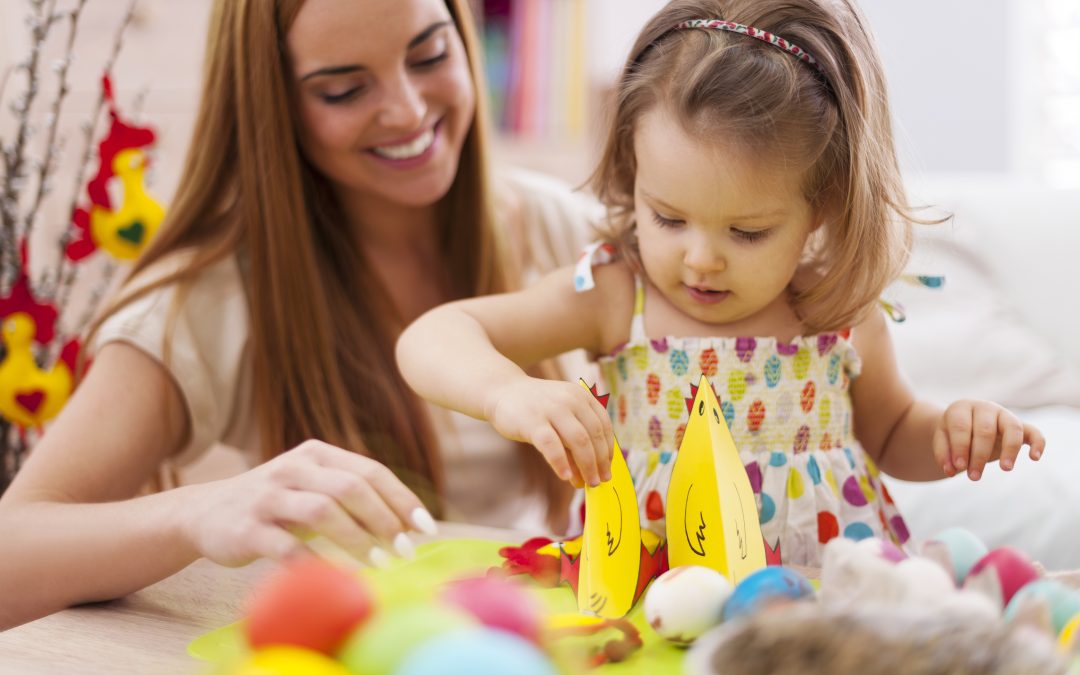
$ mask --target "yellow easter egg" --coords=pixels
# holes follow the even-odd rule
[[[803,345],[798,351],[792,359],[793,371],[796,379],[800,380],[805,379],[808,373],[811,359],[809,350]]]
[[[264,648],[256,651],[236,669],[230,675],[349,675],[349,671],[344,666],[321,653],[303,648],[282,645]]]
[[[731,400],[738,401],[742,399],[746,392],[746,380],[745,373],[739,370],[733,370],[730,374],[728,380],[728,392]]]
[[[826,396],[822,396],[818,403],[819,409],[819,418],[820,426],[823,428],[827,427],[831,419],[831,400]]]
[[[1058,637],[1058,647],[1061,652],[1067,654],[1074,650],[1078,631],[1080,631],[1080,613],[1070,619],[1061,630]]]
[[[667,391],[666,396],[668,414],[669,418],[676,420],[684,418],[687,414],[686,403],[685,399],[681,391],[677,388],[672,388]]]

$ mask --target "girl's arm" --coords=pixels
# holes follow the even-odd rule
[[[972,400],[957,401],[945,409],[916,398],[899,371],[889,332],[882,313],[876,311],[854,330],[854,344],[862,360],[862,374],[852,382],[855,432],[865,450],[884,472],[903,480],[922,481],[940,479],[966,470],[971,480],[978,480],[987,461],[999,459],[1003,470],[1011,470],[1022,445],[1030,445],[1030,458],[1038,460],[1046,443],[1039,429],[1022,422],[1008,410],[992,402]]]
[[[162,365],[136,348],[123,343],[111,343],[102,348],[88,374],[0,500],[0,598],[0,631],[74,604],[120,597],[173,574],[202,555],[226,565],[241,565],[261,556],[280,559],[305,547],[292,532],[302,530],[323,534],[352,553],[367,552],[375,539],[409,545],[396,539],[410,524],[423,528],[416,516],[422,504],[383,466],[356,454],[312,441],[238,477],[132,498],[163,461],[180,449],[188,432],[187,411],[176,386]]]
[[[606,265],[596,269],[596,289],[580,294],[574,290],[572,268],[559,269],[522,291],[459,301],[435,308],[419,318],[404,331],[397,344],[397,362],[407,382],[425,399],[489,422],[509,439],[534,444],[561,478],[578,482],[578,475],[592,486],[610,477],[610,453],[614,443],[610,422],[602,406],[579,385],[530,377],[523,368],[579,347],[596,354],[612,341],[612,326],[628,326],[632,303],[632,278],[622,265]],[[628,316],[616,318],[624,307]]]

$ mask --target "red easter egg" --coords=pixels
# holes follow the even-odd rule
[[[539,643],[542,629],[542,610],[537,600],[517,583],[506,579],[493,576],[470,578],[452,582],[446,586],[441,596],[443,602],[463,609],[477,618],[480,622],[489,627],[508,631],[535,643]]]
[[[1018,590],[1026,584],[1039,578],[1039,571],[1029,557],[1020,551],[1010,547],[999,547],[988,552],[972,566],[964,582],[964,587],[986,592],[1001,602],[1002,607],[1006,606]]]
[[[245,629],[249,644],[254,648],[272,645],[296,645],[331,655],[351,632],[373,613],[374,597],[365,583],[354,575],[317,557],[309,556],[290,562],[278,573],[264,581],[256,590],[251,599]]]

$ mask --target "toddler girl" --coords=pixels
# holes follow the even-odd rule
[[[1045,444],[1040,432],[993,402],[958,401],[944,410],[916,398],[900,374],[878,299],[906,264],[914,218],[907,209],[894,151],[883,72],[863,15],[849,0],[678,0],[665,6],[644,28],[619,79],[612,122],[593,186],[610,213],[603,241],[591,246],[575,269],[563,269],[518,292],[456,302],[432,310],[405,331],[396,351],[405,378],[418,393],[437,403],[488,420],[506,437],[533,443],[561,477],[594,485],[608,478],[613,431],[623,449],[635,482],[643,525],[663,535],[667,484],[687,417],[684,401],[702,373],[712,381],[754,490],[766,543],[787,563],[820,564],[820,547],[834,536],[883,536],[903,545],[910,535],[880,480],[879,470],[906,480],[933,480],[964,471],[977,481],[989,459],[1010,470],[1023,444],[1037,460]],[[530,364],[578,347],[597,357],[611,402],[606,410],[578,384],[534,379],[522,370]]]

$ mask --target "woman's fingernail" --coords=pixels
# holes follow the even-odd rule
[[[1013,466],[1013,462],[1009,460],[1001,461],[1001,465],[1004,470],[1011,470]]]
[[[411,514],[410,518],[413,525],[418,531],[428,535],[436,535],[438,531],[437,525],[434,519],[428,510],[422,507],[417,507]]]
[[[401,557],[407,559],[412,559],[415,555],[415,548],[411,540],[406,533],[402,532],[395,537],[393,542],[394,548]]]
[[[368,554],[369,560],[374,567],[381,569],[388,569],[391,565],[391,559],[389,554],[381,548],[377,546],[371,548]]]

